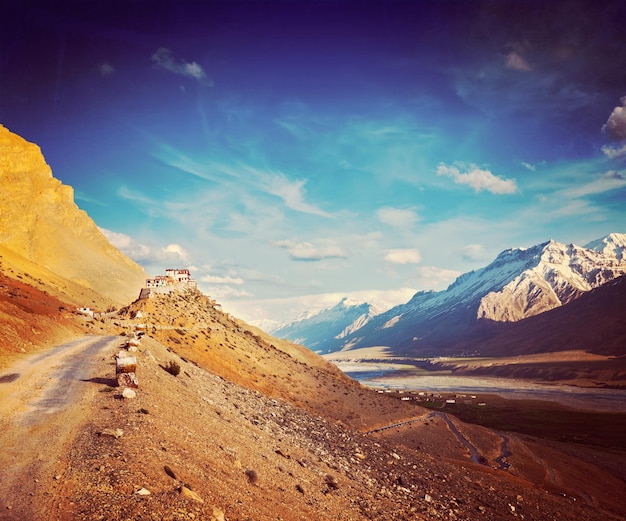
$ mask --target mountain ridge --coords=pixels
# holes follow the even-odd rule
[[[0,218],[0,245],[15,254],[9,261],[16,263],[15,269],[20,269],[20,257],[65,279],[66,300],[76,301],[81,299],[81,291],[93,290],[90,295],[92,301],[83,301],[82,305],[87,305],[106,308],[112,305],[126,304],[136,297],[147,276],[144,270],[114,247],[104,236],[90,217],[74,203],[74,189],[53,177],[52,170],[45,160],[40,148],[0,125],[0,189],[10,205],[4,205]],[[50,290],[62,291],[57,287]]]
[[[527,248],[512,248],[504,250],[487,266],[460,275],[445,291],[418,291],[407,303],[396,306],[374,317],[341,338],[327,336],[326,340],[317,340],[315,348],[324,353],[361,347],[385,345],[403,354],[423,355],[427,352],[436,356],[438,350],[443,349],[448,355],[453,346],[461,344],[462,337],[471,329],[477,331],[477,321],[516,322],[568,304],[587,292],[626,273],[626,262],[622,255],[626,241],[626,234],[612,233],[581,248],[573,244],[565,245],[552,240]],[[323,315],[319,315],[315,324],[313,316],[308,322],[323,330]],[[300,330],[306,332],[307,321],[299,324]],[[482,327],[487,335],[488,327]]]

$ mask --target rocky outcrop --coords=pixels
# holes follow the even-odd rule
[[[624,240],[624,234],[611,234],[611,236],[597,242],[603,245],[601,249],[582,248],[572,244],[566,245],[551,241],[542,246],[536,253],[534,265],[530,266],[499,290],[490,292],[481,299],[476,316],[502,322],[513,322],[537,315],[571,302],[592,289],[600,286],[626,273],[626,262],[622,259],[621,250],[615,246],[615,241]]]
[[[0,125],[0,190],[3,194],[0,215],[0,245],[27,260],[69,280],[104,296],[117,303],[124,304],[134,299],[147,276],[142,268],[126,257],[108,242],[91,218],[73,202],[73,189],[54,178],[50,167],[46,162],[38,146],[27,141]]]

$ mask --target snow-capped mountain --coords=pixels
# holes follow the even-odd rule
[[[462,275],[444,291],[417,292],[410,301],[371,318],[362,326],[340,336],[338,327],[328,328],[323,314],[317,315],[315,349],[324,352],[379,345],[390,346],[395,352],[415,355],[441,353],[443,349],[450,351],[469,330],[474,334],[488,334],[490,322],[515,322],[567,304],[589,291],[626,273],[626,258],[622,255],[626,248],[626,234],[613,233],[586,246],[566,245],[551,241],[528,248],[506,249],[488,266]],[[287,332],[285,337],[292,338]]]
[[[341,339],[351,334],[365,325],[373,317],[383,311],[372,304],[359,302],[353,299],[345,297],[334,306],[313,314],[307,313],[290,323],[283,325],[272,331],[272,335],[281,338],[285,338],[304,345],[312,350],[324,352],[323,345],[330,339]]]

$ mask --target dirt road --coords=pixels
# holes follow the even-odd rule
[[[103,378],[95,378],[96,373],[110,375],[110,384],[114,383],[115,369],[109,366],[115,348],[123,343],[121,337],[109,336],[85,336],[74,341],[23,359],[0,374],[0,520],[46,519],[46,509],[51,508],[56,494],[50,492],[60,480],[63,469],[66,448],[73,439],[78,428],[87,417],[89,404],[94,395],[102,386]]]

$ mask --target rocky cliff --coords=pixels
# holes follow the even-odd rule
[[[0,125],[0,190],[3,194],[0,215],[0,248],[8,253],[5,257],[11,257],[10,264],[23,272],[33,264],[67,280],[64,290],[66,299],[79,302],[83,290],[88,289],[89,298],[85,305],[102,305],[108,303],[125,304],[137,296],[146,276],[142,268],[126,257],[108,242],[91,218],[74,203],[72,188],[63,184],[54,177],[38,146],[27,141]],[[105,299],[98,299],[94,294],[102,295]]]

